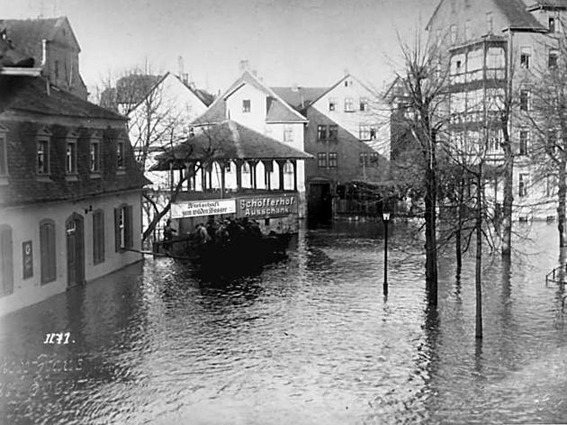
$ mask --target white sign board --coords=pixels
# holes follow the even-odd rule
[[[219,200],[186,201],[186,202],[172,204],[171,207],[172,218],[196,217],[201,216],[236,213],[236,203],[235,199],[221,199]]]

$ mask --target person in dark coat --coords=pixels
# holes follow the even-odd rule
[[[177,231],[171,227],[171,219],[168,219],[164,228],[163,233],[164,237],[164,241],[163,246],[164,250],[169,250],[171,246],[170,242],[173,238],[173,233]]]

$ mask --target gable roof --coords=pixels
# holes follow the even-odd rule
[[[346,74],[346,75],[342,77],[339,81],[322,93],[315,99],[311,102],[311,105],[315,104],[318,101],[326,95],[332,91],[341,84],[347,79],[350,78],[354,80],[359,84],[366,90],[370,92],[374,92],[370,89],[363,83],[351,74]]]
[[[492,0],[494,5],[498,8],[508,21],[508,25],[503,29],[524,30],[530,30],[540,32],[546,31],[546,28],[541,25],[534,16],[530,13],[523,0]],[[440,0],[438,4],[426,26],[427,31],[431,28],[432,23],[445,0]],[[535,1],[548,2],[564,2],[564,0],[537,0]]]
[[[289,159],[308,159],[312,157],[308,154],[233,121],[227,120],[169,149],[156,157],[157,163],[150,170],[169,170],[169,165],[172,161],[181,163],[191,160],[229,160],[240,159],[245,160],[252,159],[256,160]]]
[[[534,0],[528,4],[528,10],[533,11],[531,10],[536,10],[541,8],[544,9],[555,9],[553,10],[559,9],[563,10],[567,9],[567,0]]]
[[[51,115],[80,118],[127,121],[127,118],[75,96],[48,83],[44,78],[15,76],[0,76],[0,113],[6,110],[11,110],[46,115]]]
[[[206,112],[194,121],[195,125],[217,123],[228,119],[226,102],[229,97],[241,88],[248,84],[264,93],[267,97],[273,99],[268,104],[268,108],[266,122],[305,122],[306,118],[295,110],[276,93],[261,82],[246,69],[237,80],[220,96],[210,105]]]
[[[14,48],[34,58],[37,64],[41,63],[43,54],[42,47],[42,40],[53,41],[58,31],[62,28],[67,27],[73,43],[80,53],[80,46],[72,30],[69,22],[66,17],[57,17],[59,18],[18,20],[12,19],[0,20],[0,31],[6,31],[7,38],[11,41]]]
[[[509,22],[508,29],[519,29],[541,31],[547,31],[527,9],[526,4],[521,0],[493,0],[494,3],[506,17]]]
[[[304,110],[316,99],[329,89],[326,87],[272,87],[271,89],[288,104],[299,112]]]

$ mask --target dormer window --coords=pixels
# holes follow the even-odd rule
[[[65,160],[66,168],[66,174],[77,174],[77,144],[76,140],[73,141],[68,141],[66,148],[66,162]]]
[[[49,176],[50,172],[50,145],[51,133],[46,129],[40,131],[37,135],[36,162],[36,172],[38,176]]]
[[[100,171],[100,141],[98,140],[92,140],[90,144],[90,172],[93,173],[99,173]]]
[[[117,166],[118,170],[124,170],[125,168],[125,144],[123,140],[118,140],[117,143],[116,155],[117,161]]]
[[[242,102],[242,111],[243,113],[247,113],[251,112],[251,103],[250,99],[244,99]]]

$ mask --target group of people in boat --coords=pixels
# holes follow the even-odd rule
[[[240,242],[251,242],[255,240],[262,240],[263,234],[257,221],[252,219],[244,218],[230,218],[223,220],[218,220],[210,219],[206,225],[202,223],[197,224],[193,233],[193,238],[197,245],[213,244],[217,246],[226,246]]]

